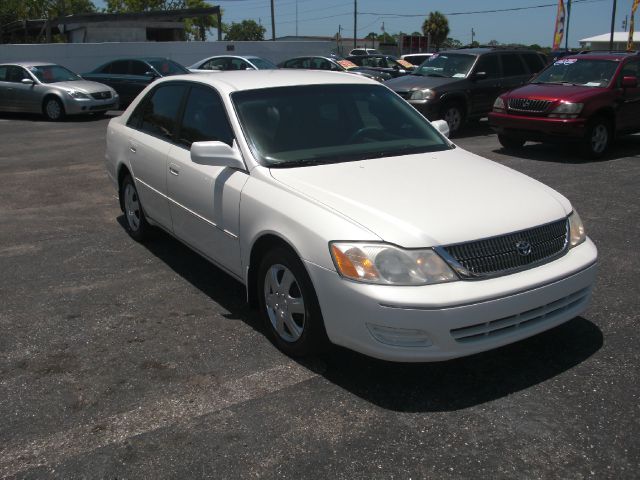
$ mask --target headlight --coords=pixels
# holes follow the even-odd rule
[[[423,89],[421,90],[416,90],[411,93],[410,99],[413,100],[429,100],[434,98],[436,93],[429,89]]]
[[[586,234],[584,226],[577,212],[574,210],[569,216],[569,230],[570,240],[569,247],[572,248],[584,242],[586,238]]]
[[[448,264],[431,249],[407,250],[391,245],[382,243],[359,243],[331,242],[330,251],[338,273],[342,276],[359,282],[392,285],[424,285],[454,281],[459,279]]]
[[[582,103],[562,102],[549,114],[549,118],[576,118],[582,110],[584,105]]]
[[[73,98],[78,99],[87,99],[91,98],[86,94],[82,92],[74,90],[69,90],[68,89],[67,94]]]
[[[493,105],[493,111],[496,112],[504,112],[505,110],[505,105],[504,101],[501,97],[497,97]]]

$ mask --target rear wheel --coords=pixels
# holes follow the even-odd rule
[[[51,121],[59,121],[63,119],[65,115],[64,107],[61,101],[55,97],[51,96],[44,100],[43,108],[43,112],[47,119]]]
[[[606,118],[600,117],[596,117],[589,122],[587,127],[586,134],[583,144],[583,149],[586,157],[595,159],[600,158],[605,154],[611,143],[612,131],[611,124]]]
[[[277,247],[265,255],[260,264],[257,277],[257,287],[260,311],[270,335],[276,345],[285,353],[292,356],[305,356],[325,350],[328,342],[318,301],[310,279],[302,263],[291,250],[281,247]]]
[[[140,199],[135,185],[131,176],[126,174],[122,182],[120,190],[120,196],[122,200],[122,205],[125,217],[127,231],[132,238],[139,242],[145,241],[149,234],[150,226],[146,220]]]
[[[499,134],[498,139],[500,143],[504,148],[508,150],[512,150],[521,148],[525,144],[525,140],[519,137],[509,135]]]

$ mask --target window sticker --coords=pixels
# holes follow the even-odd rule
[[[578,59],[561,59],[554,62],[554,65],[569,65],[574,63],[577,62]]]
[[[398,59],[397,62],[401,65],[406,68],[412,68],[413,66],[412,64],[404,60],[400,59]]]
[[[465,78],[465,74],[463,73],[457,73],[453,75],[452,78]]]
[[[346,69],[358,68],[357,67],[357,65],[352,62],[348,60],[343,60],[338,60],[337,63]]]

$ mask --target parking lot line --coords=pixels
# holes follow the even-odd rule
[[[141,405],[129,411],[107,417],[101,420],[40,438],[19,441],[0,450],[0,477],[5,478],[39,466],[57,464],[71,457],[87,453],[108,445],[122,443],[131,437],[147,433],[158,429],[187,423],[195,418],[224,410],[236,405],[268,395],[314,378],[317,374],[295,363],[290,363],[251,374],[198,393],[194,395],[164,398]]]

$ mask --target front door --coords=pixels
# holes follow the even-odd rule
[[[471,92],[471,114],[475,116],[485,114],[491,110],[494,102],[501,92],[500,66],[497,54],[490,54],[480,57],[470,77],[472,83]],[[484,74],[480,77],[474,77],[478,73]]]
[[[231,145],[234,137],[224,106],[218,93],[212,88],[200,85],[193,85],[190,90],[179,131],[177,141],[178,145],[173,147],[169,153],[168,174],[167,180],[174,234],[190,245],[238,276],[242,276],[240,261],[239,230],[239,211],[241,190],[248,179],[248,173],[224,167],[197,164],[191,161],[190,147],[193,142],[202,141],[221,141]]]
[[[625,131],[634,131],[640,129],[640,88],[621,88],[622,80],[625,76],[636,77],[640,82],[640,61],[633,59],[625,64],[617,79],[618,103],[617,126],[619,130]]]

